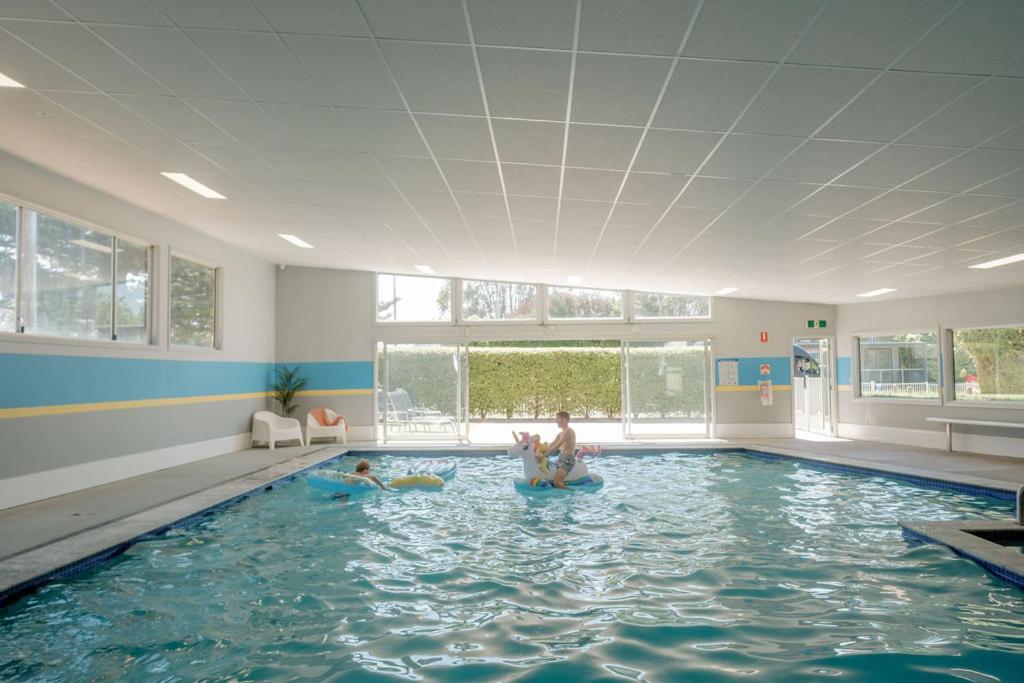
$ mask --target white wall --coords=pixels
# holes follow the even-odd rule
[[[934,330],[1009,324],[1024,326],[1024,286],[939,296],[848,304],[838,306],[838,354],[852,358],[854,369],[856,365],[853,336],[876,332],[894,332],[924,329]],[[854,397],[854,391],[840,391],[839,414],[840,434],[844,436],[939,448],[945,448],[944,426],[924,421],[930,416],[1024,423],[1024,406],[998,406],[960,402],[928,403]],[[959,450],[1012,455],[1024,455],[1024,431],[974,427],[955,427],[954,447]],[[951,357],[943,333],[941,337],[944,359]]]

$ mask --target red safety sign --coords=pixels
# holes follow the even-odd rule
[[[760,375],[770,375],[771,371],[771,365],[767,363],[760,364]]]
[[[767,331],[764,331],[760,332],[760,342],[763,343],[767,343],[768,341],[768,335]]]

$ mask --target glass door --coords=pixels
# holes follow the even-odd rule
[[[385,441],[464,440],[466,435],[465,345],[458,344],[378,343],[377,417],[379,438]]]
[[[792,392],[794,403],[794,426],[796,430],[832,436],[832,364],[830,339],[826,337],[820,338],[795,338],[793,344],[793,381]]]
[[[710,404],[708,392],[710,369],[710,340],[689,340],[687,341],[623,342],[623,421],[626,438],[664,437],[708,437],[710,424]]]

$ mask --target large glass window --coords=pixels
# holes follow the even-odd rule
[[[954,383],[954,395],[956,400],[980,401],[1005,401],[1024,402],[1024,327],[998,327],[953,330]]]
[[[115,330],[115,339],[128,342],[148,343],[148,304],[150,261],[150,248],[122,240],[117,240],[117,248],[115,289],[116,287]]]
[[[217,303],[217,268],[177,255],[172,255],[170,270],[170,319],[169,336],[171,345],[214,348],[217,343],[216,335]]]
[[[621,319],[623,315],[622,306],[622,295],[621,291],[563,287],[548,287],[548,314],[549,318],[558,320]]]
[[[450,322],[452,318],[452,293],[451,280],[442,278],[381,274],[377,275],[377,301],[376,318],[378,322]]]
[[[406,344],[378,343],[378,375],[377,398],[379,435],[386,441],[407,439],[418,440],[453,440],[465,437],[464,409],[466,368],[465,346],[458,344]]]
[[[860,394],[864,397],[870,397],[938,400],[939,396],[939,356],[936,332],[911,332],[902,334],[858,338],[860,361]]]
[[[536,308],[537,288],[533,285],[504,282],[465,280],[463,284],[463,319],[470,321],[521,320],[536,320]]]
[[[710,342],[706,340],[690,341],[648,342],[624,342],[624,349],[626,384],[624,416],[627,436],[640,437],[680,435],[707,436],[709,432],[709,396],[707,390],[710,361]]]
[[[93,230],[40,213],[30,212],[26,221],[21,252],[21,325],[25,333],[94,339],[111,339],[112,311],[112,266],[113,238]]]
[[[16,327],[17,240],[19,213],[16,206],[0,202],[0,331],[9,332],[14,331]]]
[[[710,318],[710,297],[707,296],[637,292],[634,296],[634,318],[639,319],[691,318]]]

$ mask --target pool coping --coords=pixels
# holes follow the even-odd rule
[[[446,446],[429,448],[424,446],[325,446],[317,450],[183,497],[75,534],[0,561],[0,609],[49,582],[87,570],[120,554],[138,542],[184,526],[251,496],[292,481],[304,473],[322,467],[347,455],[377,456],[390,453],[427,457],[438,457],[445,454],[490,456],[503,455],[508,451],[497,447]],[[921,486],[1013,501],[1015,490],[1005,482],[948,472],[940,472],[896,465],[884,468],[875,463],[845,457],[819,456],[780,447],[749,443],[737,444],[666,445],[636,444],[617,445],[604,449],[605,454],[643,455],[673,452],[741,452],[748,455],[799,461],[820,469],[885,477]],[[995,571],[986,566],[986,561],[970,557],[1001,579],[1000,566],[993,564]]]
[[[991,574],[1024,590],[1024,554],[978,535],[978,532],[1000,533],[1011,532],[1024,536],[1024,528],[1014,522],[1004,522],[988,520],[924,521],[903,521],[899,522],[905,537],[914,541],[943,545],[958,555],[976,563]]]

